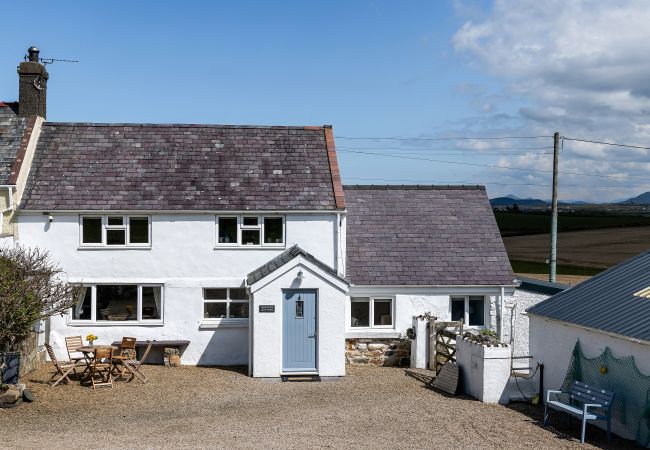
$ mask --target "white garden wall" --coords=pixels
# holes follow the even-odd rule
[[[606,347],[610,348],[615,357],[634,356],[637,367],[645,375],[650,375],[650,345],[582,328],[576,326],[531,315],[530,320],[530,348],[534,361],[544,365],[544,390],[551,389],[559,389],[564,381],[576,342],[580,340],[582,350],[587,358],[599,356]],[[623,425],[613,420],[613,432],[629,439],[635,438],[634,434]]]
[[[466,339],[458,339],[456,356],[463,387],[465,393],[485,403],[494,403],[507,404],[510,400],[510,394],[508,383],[510,376],[510,363],[511,349],[508,345],[488,346],[479,344]]]

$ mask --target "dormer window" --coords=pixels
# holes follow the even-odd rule
[[[283,247],[285,244],[285,220],[284,216],[265,216],[244,215],[240,216],[219,216],[216,218],[217,230],[217,247]]]
[[[151,221],[149,216],[104,215],[89,215],[80,217],[80,247],[105,247],[109,248],[132,247],[150,247],[151,243]]]

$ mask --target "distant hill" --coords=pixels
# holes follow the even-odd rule
[[[548,204],[544,200],[538,199],[529,198],[525,199],[517,198],[511,198],[514,196],[509,196],[505,197],[499,197],[491,199],[490,203],[492,207],[512,207],[515,203],[520,207],[542,206],[546,206]]]
[[[650,192],[645,192],[633,198],[628,199],[619,203],[619,204],[628,205],[650,205]]]

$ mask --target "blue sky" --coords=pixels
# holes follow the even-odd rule
[[[565,122],[550,121],[541,113],[555,107],[552,100],[542,98],[520,88],[523,80],[499,69],[499,60],[492,62],[485,56],[493,51],[505,66],[514,64],[494,42],[504,42],[496,32],[499,9],[510,7],[502,2],[421,1],[215,2],[30,2],[30,9],[37,12],[34,26],[27,25],[30,17],[25,4],[13,1],[4,5],[0,66],[0,99],[16,100],[17,90],[16,66],[30,45],[40,46],[42,57],[78,59],[80,64],[56,63],[48,66],[48,121],[195,123],[294,125],[333,124],[336,136],[361,137],[420,137],[548,134]],[[522,141],[406,141],[348,140],[337,138],[338,148],[364,147],[366,152],[398,154],[422,159],[408,159],[339,152],[343,180],[352,183],[380,183],[382,179],[487,184],[490,195],[510,193],[548,197],[548,174],[426,161],[430,159],[490,165],[548,168],[548,155],[499,156],[502,147],[520,147],[534,144]],[[607,188],[604,195],[589,189],[568,188],[561,192],[561,197],[622,196],[624,192]],[[570,181],[584,185],[615,181],[580,177]],[[507,37],[515,42],[527,33],[524,25]],[[551,139],[534,140],[535,146],[550,146]],[[575,132],[587,132],[587,128],[574,127]],[[522,55],[522,65],[533,64]],[[468,146],[477,151],[457,151]],[[615,179],[617,188],[625,184]]]

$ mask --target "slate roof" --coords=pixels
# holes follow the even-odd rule
[[[484,186],[401,186],[395,185],[367,186],[344,186],[347,208],[347,258],[346,277],[352,284],[361,285],[513,285],[514,276]]]
[[[550,282],[526,277],[522,277],[518,276],[517,278],[520,284],[516,289],[534,293],[549,295],[553,295],[563,291],[569,288],[571,286],[558,283],[554,283]]]
[[[327,147],[325,132],[329,127],[278,127],[186,125],[64,123],[45,122],[42,128],[22,207],[29,210],[330,210],[337,209],[333,184],[332,163]]]
[[[298,246],[299,245],[295,245],[285,251],[257,269],[247,275],[247,285],[251,285],[260,280],[292,260],[297,256],[301,256],[331,275],[343,281],[347,284],[347,281],[339,276],[335,270]]]
[[[27,123],[26,119],[17,116],[18,108],[18,103],[8,103],[0,102],[0,184],[10,184],[9,179],[11,174],[11,170],[19,150],[20,145]]]
[[[529,308],[527,313],[633,338],[650,341],[650,299],[633,294],[650,286],[650,252],[644,252],[613,267],[569,289],[559,293]]]

